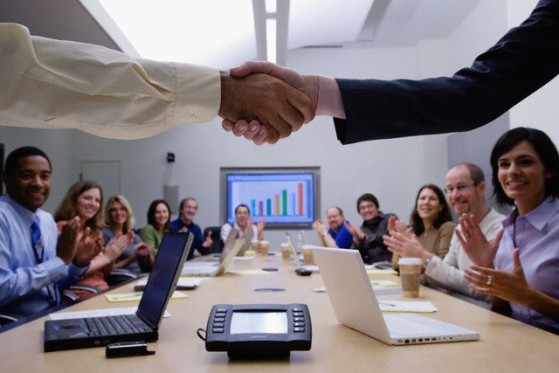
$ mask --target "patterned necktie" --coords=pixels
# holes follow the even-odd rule
[[[33,248],[37,263],[38,264],[42,263],[44,258],[44,254],[43,245],[41,239],[41,231],[38,223],[34,221],[31,225],[31,243]],[[55,284],[47,285],[47,290],[50,296],[54,301],[57,306],[60,298]]]
[[[31,241],[35,256],[37,260],[37,264],[42,263],[43,259],[43,248],[41,240],[41,231],[39,225],[35,222],[34,221],[31,225]]]

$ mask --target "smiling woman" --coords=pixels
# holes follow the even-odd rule
[[[415,205],[410,218],[410,228],[405,232],[402,230],[403,222],[395,224],[399,226],[400,233],[404,233],[397,242],[389,239],[384,241],[388,244],[388,249],[401,253],[405,257],[418,257],[428,262],[433,254],[442,259],[445,257],[449,250],[452,236],[454,231],[455,225],[452,219],[450,208],[445,198],[443,191],[437,186],[433,184],[428,184],[420,187],[415,200]],[[401,255],[393,254],[392,263],[394,268],[398,269],[398,260]],[[394,231],[394,224],[391,224],[389,228]],[[458,190],[458,186],[454,189]]]
[[[514,206],[515,210],[503,222],[504,232],[501,239],[485,243],[483,250],[472,246],[471,238],[479,234],[473,227],[463,234],[465,242],[464,248],[475,265],[466,271],[466,278],[475,290],[492,297],[496,303],[509,302],[512,317],[559,334],[559,289],[556,282],[559,277],[559,181],[559,155],[553,143],[545,133],[539,130],[528,128],[515,128],[503,134],[494,147],[491,155],[492,177],[497,202],[502,205]]]
[[[127,246],[114,261],[114,268],[124,268],[136,275],[150,271],[154,261],[154,248],[146,244],[134,230],[135,219],[132,207],[128,199],[121,195],[110,196],[105,205],[105,227],[103,230],[103,237],[106,244],[120,237],[126,236],[130,239]]]

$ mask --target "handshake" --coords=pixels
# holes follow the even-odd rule
[[[318,101],[319,77],[315,75],[301,75],[294,71],[268,62],[247,62],[241,66],[231,69],[229,73],[221,73],[221,103],[218,115],[223,118],[223,128],[227,131],[233,132],[236,136],[242,136],[258,145],[265,143],[272,144],[298,130],[303,124],[311,121],[316,114]]]

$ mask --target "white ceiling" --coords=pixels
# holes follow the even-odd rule
[[[117,46],[128,53],[151,59],[194,63],[223,68],[227,68],[257,57],[256,51],[255,20],[253,16],[253,2],[262,0],[22,0],[0,0],[0,21],[18,22],[27,25],[33,34],[101,44],[111,47]],[[481,0],[290,0],[289,5],[287,49],[309,46],[355,45],[369,45],[382,47],[399,46],[414,46],[419,40],[446,38],[461,22]]]

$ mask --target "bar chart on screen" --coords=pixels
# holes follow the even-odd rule
[[[227,175],[226,180],[227,222],[234,222],[234,209],[242,203],[248,206],[255,222],[265,218],[267,226],[275,224],[285,225],[293,224],[297,225],[311,224],[314,220],[316,208],[317,175],[313,172],[276,172],[252,173],[234,173]]]

